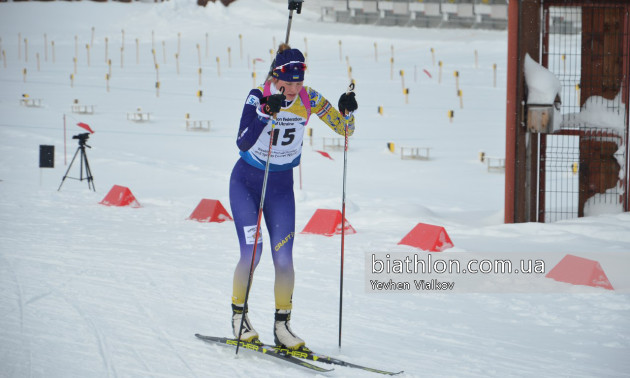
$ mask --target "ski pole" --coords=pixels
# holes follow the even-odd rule
[[[348,126],[349,120],[352,115],[352,112],[346,112],[344,115],[345,122],[344,127],[344,137],[345,141],[344,148],[344,157],[343,180],[342,203],[342,209],[341,246],[340,280],[340,292],[339,315],[339,339],[338,343],[340,349],[341,347],[342,325],[343,292],[343,281],[344,265],[345,231],[345,214],[346,192],[347,161],[348,141]],[[355,85],[352,82],[345,93],[348,94],[354,90]]]
[[[289,43],[289,39],[291,27],[292,25],[293,11],[296,10],[298,14],[301,14],[301,9],[303,0],[289,0],[288,7],[290,11],[288,21],[285,43],[287,44]]]
[[[276,114],[274,114],[271,120],[270,140],[266,160],[261,196],[258,214],[251,262],[243,309],[243,316],[242,316],[237,339],[236,354],[238,354],[240,345],[243,326],[247,307],[250,288],[253,277],[254,267],[257,247],[260,234],[262,216],[269,172],[270,160],[271,153],[273,142],[273,136],[276,124]],[[280,88],[280,92],[284,94],[284,87]]]

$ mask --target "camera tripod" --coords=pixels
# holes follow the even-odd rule
[[[80,178],[69,177],[80,181],[87,180],[88,184],[88,188],[96,192],[93,181],[93,178],[87,157],[85,147],[91,148],[92,147],[86,144],[87,137],[86,133],[73,137],[73,139],[79,139],[79,146],[76,151],[66,172],[62,179],[61,183],[58,189],[59,192],[66,178],[68,178],[68,174],[77,156],[80,151]],[[84,170],[85,172],[85,178],[84,175]]]

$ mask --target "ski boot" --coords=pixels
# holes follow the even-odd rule
[[[275,314],[274,335],[274,340],[277,346],[281,346],[293,350],[302,349],[305,345],[305,341],[295,335],[290,328],[290,320],[291,310],[276,310]]]
[[[247,313],[247,309],[243,309],[245,307],[232,304],[232,326],[235,339],[238,339],[239,335],[239,330],[238,332],[242,320],[242,328],[240,338],[241,341],[248,342],[253,342],[259,338],[259,336],[255,329],[252,326],[248,318]]]

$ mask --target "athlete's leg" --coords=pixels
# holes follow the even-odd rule
[[[292,251],[295,231],[295,202],[293,188],[293,177],[292,170],[272,173],[268,182],[267,193],[264,210],[266,224],[269,234],[271,248],[275,271],[275,295],[276,309],[288,310],[292,308],[292,297],[294,286],[294,272]]]
[[[230,188],[229,192],[231,209],[238,237],[240,249],[240,258],[235,270],[233,282],[232,304],[243,306],[245,300],[246,290],[252,259],[255,233],[258,216],[264,171],[251,166],[240,159],[233,169],[230,180]],[[258,265],[262,252],[262,234],[258,239],[258,245],[256,249],[255,264],[254,269]]]

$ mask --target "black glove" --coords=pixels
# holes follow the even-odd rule
[[[345,93],[340,96],[338,103],[338,107],[340,112],[345,116],[347,113],[355,111],[358,107],[354,92],[348,92],[350,93]]]
[[[269,115],[273,115],[277,113],[281,110],[282,105],[286,98],[285,94],[280,93],[278,94],[271,95],[262,99],[261,103],[263,104],[261,108],[262,112]]]

